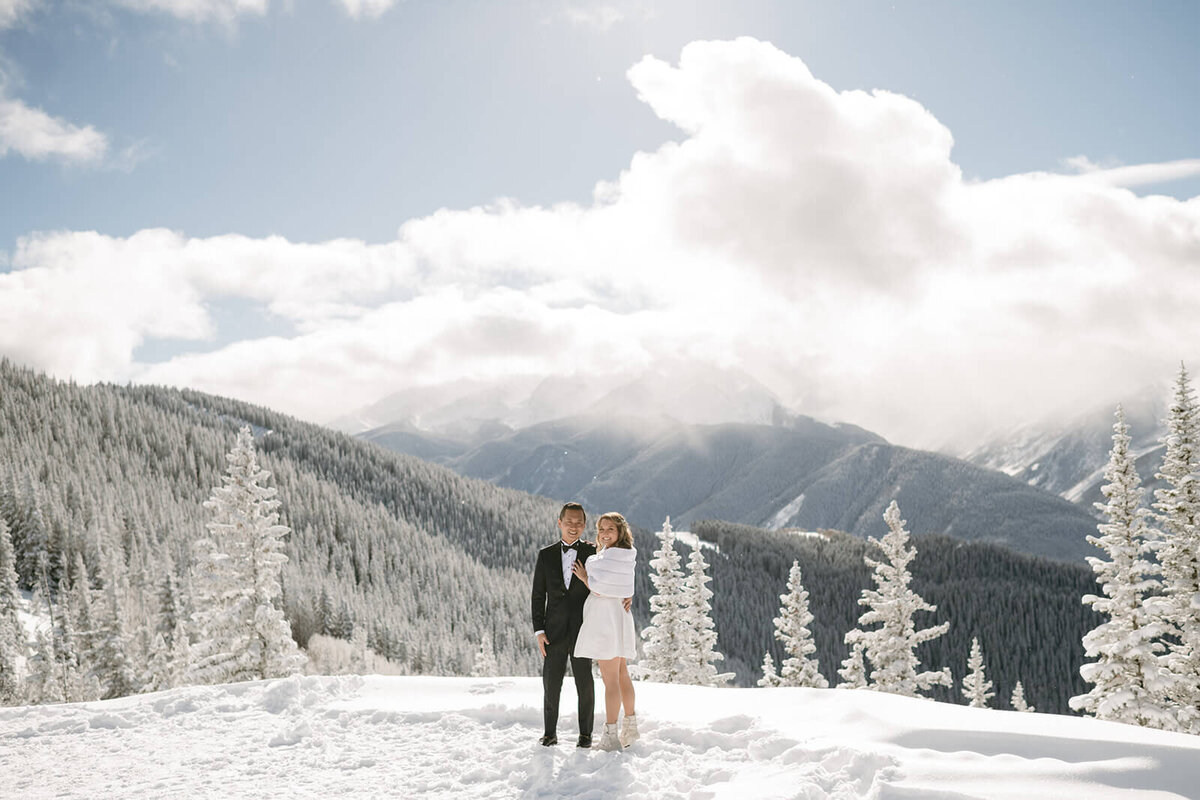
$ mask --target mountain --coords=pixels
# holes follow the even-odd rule
[[[220,686],[182,688],[123,700],[0,710],[0,741],[5,745],[5,794],[24,800],[111,797],[228,798],[372,798],[573,800],[577,798],[791,798],[948,800],[1061,798],[1095,800],[1184,800],[1200,785],[1200,738],[1109,722],[953,706],[874,692],[785,688],[736,690],[644,683],[637,685],[640,740],[624,752],[579,751],[573,745],[573,715],[563,714],[558,747],[539,748],[541,687],[538,679],[521,677],[474,678],[313,676]],[[1006,709],[1006,695],[992,703]]]
[[[535,675],[540,665],[529,635],[529,581],[535,552],[558,535],[553,522],[561,502],[502,487],[250,404],[193,392],[156,387],[82,386],[49,379],[0,359],[0,514],[12,532],[23,589],[39,583],[44,561],[51,597],[89,595],[94,614],[116,615],[125,634],[123,651],[138,673],[146,667],[156,632],[167,632],[167,604],[189,610],[188,581],[192,542],[203,535],[210,516],[203,504],[220,481],[238,427],[251,425],[260,459],[279,495],[287,536],[282,605],[298,644],[318,634],[346,639],[362,631],[370,648],[410,673],[454,675],[468,672],[483,637],[492,636],[503,672]],[[998,546],[927,535],[918,540],[913,583],[952,624],[950,633],[928,646],[924,663],[961,672],[972,635],[979,635],[1001,681],[1024,680],[1031,702],[1046,711],[1065,712],[1067,698],[1080,691],[1081,637],[1097,620],[1078,600],[1095,586],[1088,568],[1020,554]],[[830,678],[846,654],[841,638],[860,612],[856,597],[871,582],[863,560],[870,546],[860,538],[833,533],[813,537],[699,520],[693,529],[710,555],[718,645],[741,686],[754,684],[764,649],[776,646],[769,629],[793,559],[810,577],[821,667]],[[770,462],[752,465],[749,456],[780,435],[768,426],[715,426],[717,433],[687,445],[687,438],[705,428],[672,423],[663,452],[679,459],[669,474],[685,488],[742,463],[751,477],[738,490],[749,492],[773,478]],[[799,420],[784,429],[809,442],[813,465],[874,463],[899,456],[866,431]],[[634,532],[640,560],[633,613],[639,629],[648,622],[651,587],[648,563],[658,541],[643,529]],[[643,420],[629,425],[623,435],[635,443],[661,427]],[[596,447],[611,446],[614,461],[626,460],[612,438],[596,430]],[[710,462],[696,462],[685,445],[709,453]],[[736,503],[732,485],[718,497]],[[169,597],[171,585],[184,588],[181,596]]]
[[[1103,473],[1109,457],[1115,406],[1106,406],[1091,410],[1064,423],[1044,422],[992,437],[985,443],[963,453],[962,457],[973,464],[1001,471],[1023,482],[1046,490],[1091,511],[1095,502],[1104,502],[1100,489],[1104,482]],[[1164,447],[1161,442],[1166,430],[1163,423],[1167,410],[1168,392],[1156,388],[1143,391],[1122,402],[1132,438],[1130,446],[1136,458],[1137,470],[1152,499],[1152,490],[1162,485],[1153,478],[1161,466]]]
[[[698,519],[713,518],[770,528],[837,529],[863,537],[883,535],[882,513],[891,500],[898,500],[914,532],[947,534],[965,540],[1002,543],[1024,552],[1078,562],[1093,551],[1085,537],[1095,531],[1096,522],[1085,510],[1017,479],[944,455],[898,447],[859,427],[827,424],[802,416],[781,416],[780,424],[685,424],[674,419],[588,415],[547,422],[512,431],[493,427],[490,437],[454,438],[393,426],[363,433],[362,437],[398,451],[430,458],[468,476],[548,497],[580,499],[588,508],[621,509],[632,522],[655,529],[667,515],[683,527]]]
[[[528,571],[533,552],[556,536],[555,502],[463,477],[447,469],[261,408],[200,393],[155,387],[83,386],[52,380],[0,359],[0,513],[12,532],[23,589],[39,581],[39,553],[46,556],[49,585],[82,584],[99,598],[110,583],[120,584],[123,628],[133,633],[128,646],[132,662],[145,665],[156,630],[161,627],[160,598],[169,575],[186,587],[192,542],[203,535],[211,513],[202,505],[220,481],[239,426],[251,425],[261,461],[282,501],[282,521],[291,527],[283,576],[285,613],[301,646],[316,632],[348,638],[356,628],[367,630],[371,648],[414,672],[466,673],[485,630],[492,629],[502,669],[529,673],[539,666],[522,623],[528,615]],[[84,575],[73,567],[82,558]]]

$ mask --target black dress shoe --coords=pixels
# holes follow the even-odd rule
[[[540,738],[538,743],[544,746],[552,746],[557,745],[558,741],[556,736],[548,735]]]
[[[581,734],[577,741],[577,747],[582,748],[590,748],[592,744],[592,737],[589,735],[585,735]]]

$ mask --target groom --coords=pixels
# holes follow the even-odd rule
[[[590,590],[571,572],[576,561],[583,563],[596,552],[594,545],[579,540],[586,523],[586,515],[580,503],[568,502],[561,508],[557,523],[562,539],[539,552],[534,573],[532,593],[532,621],[543,662],[542,672],[544,693],[544,734],[539,741],[545,747],[557,744],[556,730],[562,684],[569,658],[578,698],[579,736],[577,747],[591,747],[594,709],[594,691],[591,658],[575,658],[572,654],[582,621],[583,606]]]

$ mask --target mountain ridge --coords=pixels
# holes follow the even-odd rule
[[[688,424],[666,417],[623,417],[615,419],[593,414],[560,419],[514,430],[497,424],[485,435],[457,438],[423,432],[411,426],[392,426],[363,433],[361,437],[398,451],[427,457],[468,476],[536,494],[576,498],[594,507],[621,508],[630,520],[652,529],[668,516],[684,527],[697,519],[711,518],[764,527],[834,528],[863,537],[883,534],[882,511],[897,499],[917,533],[943,533],[967,540],[996,542],[1038,555],[1079,562],[1092,551],[1085,538],[1095,530],[1096,521],[1085,509],[1011,477],[949,456],[893,445],[870,431],[849,424],[831,425],[800,415],[788,415],[772,426],[746,423]]]

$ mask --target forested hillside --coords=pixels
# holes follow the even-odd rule
[[[466,674],[486,632],[494,638],[501,671],[535,675],[538,666],[528,629],[528,580],[535,550],[557,537],[553,519],[561,502],[503,488],[254,406],[188,391],[143,387],[75,386],[0,361],[0,512],[13,534],[21,580],[27,589],[38,583],[38,553],[45,552],[51,593],[85,584],[95,595],[113,585],[134,664],[145,665],[153,635],[164,628],[163,600],[180,585],[185,607],[191,542],[203,532],[210,513],[201,506],[219,480],[239,425],[252,425],[262,463],[279,489],[284,523],[291,526],[284,575],[284,607],[298,643],[319,632],[345,638],[365,626],[370,646],[415,673]],[[952,622],[951,633],[929,647],[928,662],[962,672],[971,635],[981,637],[994,678],[1003,692],[1018,678],[1041,710],[1065,711],[1065,698],[1079,691],[1080,638],[1095,622],[1078,598],[1095,587],[1087,570],[942,537],[919,537],[915,588]],[[822,670],[831,678],[844,654],[840,639],[858,615],[857,595],[870,579],[862,558],[868,544],[844,533],[825,540],[708,521],[693,528],[719,548],[709,554],[719,646],[741,685],[753,684],[765,648],[779,655],[770,631],[791,561],[800,559],[811,594]],[[636,534],[641,557],[635,615],[640,628],[648,621],[649,559],[657,540],[641,529]],[[74,568],[81,557],[86,575]]]
[[[896,499],[916,534],[943,533],[959,539],[1002,544],[1027,553],[1081,563],[1091,550],[1085,538],[1097,524],[1089,510],[1012,477],[947,456],[896,446],[863,429],[848,425],[828,425],[800,415],[778,420],[780,424],[685,424],[666,418],[578,416],[507,432],[497,428],[462,441],[401,426],[365,432],[362,436],[398,451],[433,459],[467,476],[534,493],[578,497],[590,507],[622,508],[633,523],[656,528],[667,515],[684,527],[699,519],[720,519],[764,527],[835,528],[863,537],[883,535],[883,510]]]
[[[122,605],[127,630],[136,631],[134,660],[144,664],[157,623],[159,596],[170,573],[185,585],[192,541],[202,533],[210,515],[202,506],[225,469],[224,457],[242,424],[252,424],[264,467],[272,472],[282,502],[283,522],[292,527],[283,578],[286,614],[301,645],[317,631],[348,638],[357,624],[367,626],[371,646],[415,672],[460,674],[468,670],[485,628],[493,632],[501,669],[529,673],[537,666],[528,635],[528,567],[537,548],[554,537],[555,502],[460,477],[451,471],[250,405],[192,392],[142,387],[80,386],[51,380],[0,360],[0,510],[12,531],[22,584],[34,587],[38,551],[47,552],[51,592],[64,577],[74,585],[76,556],[82,556],[92,589],[102,588],[110,555],[126,568],[111,577],[127,594]]]
[[[1083,594],[1096,591],[1095,581],[1089,568],[1023,555],[994,545],[960,542],[942,535],[913,537],[918,554],[912,565],[914,591],[939,609],[919,621],[922,626],[950,620],[950,632],[918,649],[923,664],[931,668],[951,667],[955,680],[955,689],[932,689],[931,696],[952,702],[964,702],[958,688],[964,673],[972,637],[978,637],[985,653],[988,675],[997,687],[997,707],[1006,707],[1015,682],[1021,680],[1031,703],[1041,710],[1067,714],[1067,698],[1086,689],[1078,673],[1084,657],[1081,636],[1097,624],[1098,616],[1079,602]],[[763,653],[769,650],[778,665],[783,651],[771,632],[793,559],[800,563],[814,621],[812,626],[821,670],[832,686],[838,684],[837,669],[849,651],[842,641],[864,609],[857,602],[863,588],[874,584],[862,557],[873,548],[867,541],[832,531],[827,537],[768,531],[724,522],[704,521],[692,525],[692,532],[717,548],[707,555],[713,578],[713,609],[728,667],[737,670],[741,683],[748,669],[756,679]]]

